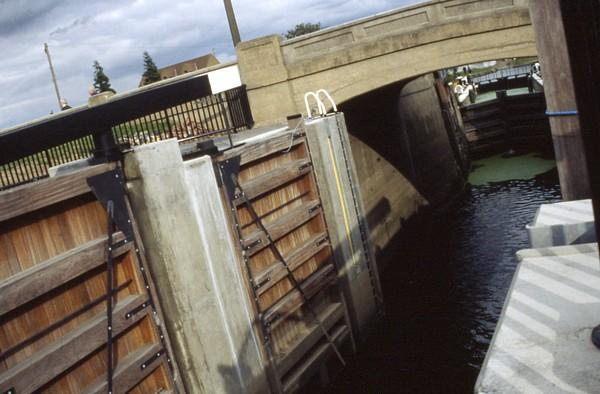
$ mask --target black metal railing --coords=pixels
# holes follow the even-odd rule
[[[8,163],[0,166],[0,190],[41,179],[49,176],[49,168],[92,156],[91,153],[95,148],[92,136],[87,136],[82,138],[51,148],[42,151]]]
[[[146,101],[133,97],[120,98],[113,112],[109,110],[97,111],[93,108],[77,111],[69,118],[68,114],[52,121],[52,126],[41,122],[29,127],[9,131],[7,136],[0,134],[0,148],[4,161],[0,156],[0,190],[41,179],[49,176],[49,168],[81,159],[90,158],[97,149],[95,134],[100,130],[110,130],[115,142],[121,149],[171,138],[184,139],[213,137],[250,128],[254,125],[246,92],[245,85],[213,95],[201,89],[193,89],[180,83],[183,97],[173,96],[173,91],[161,94],[161,87],[157,87],[151,95],[146,92],[142,93]],[[90,130],[81,130],[81,124],[90,124]],[[148,111],[140,110],[140,104],[147,104]],[[52,135],[54,130],[62,130]]]
[[[509,68],[505,68],[501,69],[485,74],[472,76],[473,83],[480,83],[488,81],[493,81],[506,78],[513,77],[525,77],[531,73],[531,65],[527,64],[527,65],[518,66]]]
[[[198,137],[203,137],[246,129],[252,126],[252,120],[250,114],[245,87],[241,86],[221,93],[193,100],[117,125],[112,128],[117,144],[129,144],[133,146],[162,140],[170,138],[184,139]]]

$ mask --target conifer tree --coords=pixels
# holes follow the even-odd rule
[[[292,29],[287,31],[284,35],[285,39],[290,39],[296,37],[313,32],[320,30],[322,28],[320,22],[314,23],[306,22],[308,23],[302,23],[298,24]]]
[[[142,76],[143,78],[143,84],[146,85],[160,80],[161,78],[156,65],[151,57],[147,51],[144,51],[143,54],[144,68],[144,72]]]
[[[102,67],[96,59],[93,64],[94,74],[94,81],[93,85],[97,93],[108,91],[115,93],[117,92],[111,87],[110,82],[108,76],[104,72]]]

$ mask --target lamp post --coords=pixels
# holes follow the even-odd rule
[[[56,79],[56,77],[51,58],[49,50],[47,43],[44,43],[44,50],[46,54],[48,61],[51,73],[53,83],[55,90],[55,91],[57,98],[59,109],[62,109],[63,105],[60,95]]]
[[[224,2],[225,9],[227,16],[230,31],[232,38],[234,49],[241,40],[239,32],[232,5],[231,0],[223,0]]]

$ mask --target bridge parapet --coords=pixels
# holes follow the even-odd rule
[[[457,29],[455,25],[467,23],[471,19],[478,21],[480,31],[499,30],[517,25],[530,25],[528,9],[529,0],[435,0],[385,12],[281,42],[282,52],[286,64],[293,64],[341,50],[347,51],[350,46],[362,46],[382,39],[419,31],[427,32],[426,36],[422,34],[411,43],[405,40],[401,43],[404,48],[429,42],[447,39],[466,34],[477,34],[477,27],[470,27],[466,29]],[[484,23],[480,22],[490,16],[497,20]],[[436,26],[447,27],[431,32],[427,30]],[[398,50],[397,46],[391,45],[388,50]]]
[[[241,77],[249,89],[250,99],[262,107],[273,107],[269,100],[276,101],[281,105],[278,118],[301,110],[304,91],[326,88],[337,101],[343,101],[386,85],[448,67],[506,57],[531,56],[537,54],[528,10],[529,0],[435,0],[389,11],[285,41],[276,35],[240,43],[237,48]],[[275,113],[252,104],[252,108],[258,123],[273,120]],[[264,88],[271,91],[260,96],[256,90]],[[285,98],[281,94],[292,95]]]

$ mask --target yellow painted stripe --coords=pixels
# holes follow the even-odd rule
[[[352,257],[352,261],[351,266],[355,265],[355,253],[350,227],[348,216],[342,188],[336,161],[334,155],[331,137],[328,137],[328,147],[330,158],[331,160],[338,193],[338,196],[342,210],[342,214],[346,232],[347,238],[349,242]]]

